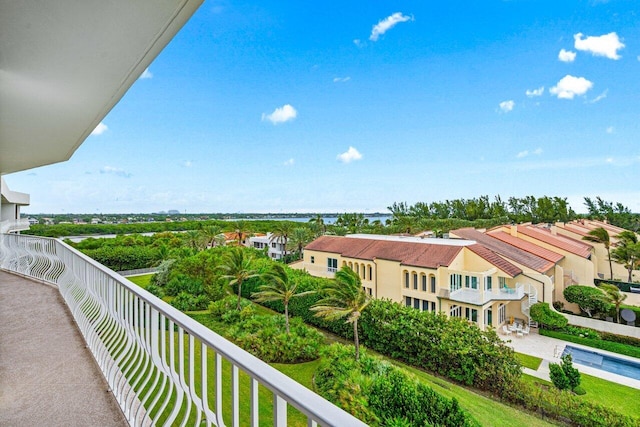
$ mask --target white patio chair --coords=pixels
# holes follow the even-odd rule
[[[502,328],[505,335],[511,335],[512,333],[511,329],[510,331],[509,328],[505,325],[503,325]]]
[[[524,336],[523,331],[522,329],[518,329],[516,332],[516,337],[522,337]]]
[[[528,326],[524,329],[522,330],[524,331],[522,331],[524,335],[529,335],[530,331],[530,327]]]

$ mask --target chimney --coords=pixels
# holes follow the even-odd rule
[[[511,236],[516,237],[518,237],[518,233],[517,229],[518,225],[516,224],[512,224],[510,228],[510,232]]]

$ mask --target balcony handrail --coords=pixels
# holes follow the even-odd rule
[[[0,222],[0,233],[8,233],[12,231],[29,229],[30,224],[28,218],[19,218],[21,219],[9,220],[5,220]]]
[[[8,234],[1,234],[0,239],[0,268],[57,286],[130,424],[135,425],[155,424],[161,413],[168,414],[167,424],[174,422],[180,411],[166,406],[170,396],[180,395],[176,404],[182,404],[183,396],[190,408],[195,406],[198,423],[202,419],[209,425],[225,425],[222,414],[222,357],[232,364],[232,426],[239,426],[239,390],[238,369],[251,376],[251,425],[258,425],[258,383],[273,392],[273,417],[275,426],[286,426],[287,404],[299,409],[308,419],[308,425],[343,426],[366,426],[362,422],[323,398],[137,285],[59,240],[50,238]],[[215,372],[215,410],[209,409],[206,366],[203,362],[200,394],[195,390],[193,337],[201,340],[202,355],[211,351],[216,355]],[[148,369],[147,363],[152,363],[155,380],[148,374],[142,384],[154,381],[153,389],[160,382],[170,381],[168,396],[160,403],[160,396],[143,395],[134,389],[140,385],[139,370],[141,365]],[[184,333],[189,337],[189,364],[184,361]],[[152,421],[142,406],[146,403],[158,413]],[[181,351],[179,365],[175,367],[175,346]],[[121,339],[127,343],[113,343],[125,332],[130,335]],[[137,378],[127,378],[123,386],[125,371]],[[162,326],[168,324],[169,340]],[[187,422],[190,410],[184,415],[183,426]],[[181,338],[176,341],[175,326]],[[170,361],[166,360],[169,345]],[[114,330],[106,330],[111,324]],[[185,367],[191,371],[185,374]]]

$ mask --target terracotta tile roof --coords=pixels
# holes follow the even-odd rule
[[[549,230],[542,228],[531,226],[517,226],[517,231],[522,234],[574,254],[588,259],[591,255],[592,245],[563,235],[553,235]]]
[[[481,244],[475,244],[467,247],[470,250],[504,272],[508,274],[512,277],[514,277],[522,273],[522,270],[509,262]]]
[[[601,221],[595,220],[583,220],[584,224],[579,224],[585,226],[590,230],[602,227],[606,230],[614,237],[618,234],[626,230],[624,229]],[[577,222],[579,221],[574,221]]]
[[[465,228],[452,231],[449,233],[463,238],[476,241],[499,255],[517,263],[541,273],[545,273],[556,264],[547,260],[537,255],[530,253],[478,231],[472,228]]]
[[[525,251],[531,253],[554,263],[561,261],[564,257],[563,255],[542,247],[533,243],[513,236],[503,231],[495,231],[488,234],[492,237],[502,241]]]
[[[586,236],[590,230],[577,224],[571,223],[566,223],[563,228],[566,230],[579,235],[580,236]]]
[[[362,238],[331,236],[321,236],[306,246],[304,250],[311,250],[323,252],[336,253],[348,258],[368,260],[381,259],[397,261],[404,265],[428,268],[436,268],[440,266],[449,266],[464,246],[399,241],[379,240],[372,238]]]

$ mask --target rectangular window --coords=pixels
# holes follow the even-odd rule
[[[368,293],[371,297],[372,295],[372,288],[369,288],[368,291]]]
[[[477,290],[478,288],[478,278],[474,276],[473,275],[470,279],[471,283],[470,282],[470,287]]]
[[[462,275],[458,274],[454,274],[450,275],[450,291],[455,291],[461,289],[462,285]]]
[[[490,276],[486,277],[485,278],[485,290],[491,290],[492,288],[492,277]]]
[[[466,307],[465,308],[465,318],[468,319],[470,318],[470,308]]]
[[[272,248],[276,248],[276,243],[274,242],[271,244]]]
[[[405,272],[405,288],[409,288],[409,273],[407,272]]]
[[[431,311],[435,313],[436,311],[436,304],[435,302],[431,302]]]
[[[461,317],[462,312],[461,308],[462,308],[461,306],[453,305],[450,309],[450,317]]]
[[[422,311],[428,311],[429,303],[429,301],[423,300],[422,303]]]
[[[486,324],[488,325],[492,325],[492,310],[490,306],[486,311],[485,320]]]
[[[327,271],[330,272],[336,272],[337,270],[337,261],[339,260],[332,258],[328,258],[327,261]]]
[[[422,300],[415,298],[414,297],[413,304],[414,308],[416,309],[420,309],[420,301]]]
[[[315,262],[315,257],[313,256],[310,257],[310,261],[313,265]]]
[[[469,276],[465,276],[465,288],[469,288],[470,277]]]
[[[477,317],[478,313],[477,309],[472,309],[471,312],[471,318],[470,320],[477,323],[478,319]]]
[[[501,324],[505,322],[506,318],[506,307],[504,304],[500,304],[498,308],[498,324]]]
[[[426,275],[422,275],[421,277],[422,287],[422,291],[425,292],[427,291],[427,277]]]
[[[369,275],[369,280],[373,280],[372,273],[372,267],[370,266],[368,267]]]
[[[434,293],[436,292],[436,280],[435,276],[432,276],[431,279],[431,292]]]
[[[410,297],[405,297],[405,304],[407,307],[411,307],[412,303],[412,298]]]
[[[505,288],[507,287],[506,278],[502,277],[499,277],[499,287],[501,288]]]
[[[413,289],[416,290],[418,289],[418,275],[415,273],[413,273]]]

